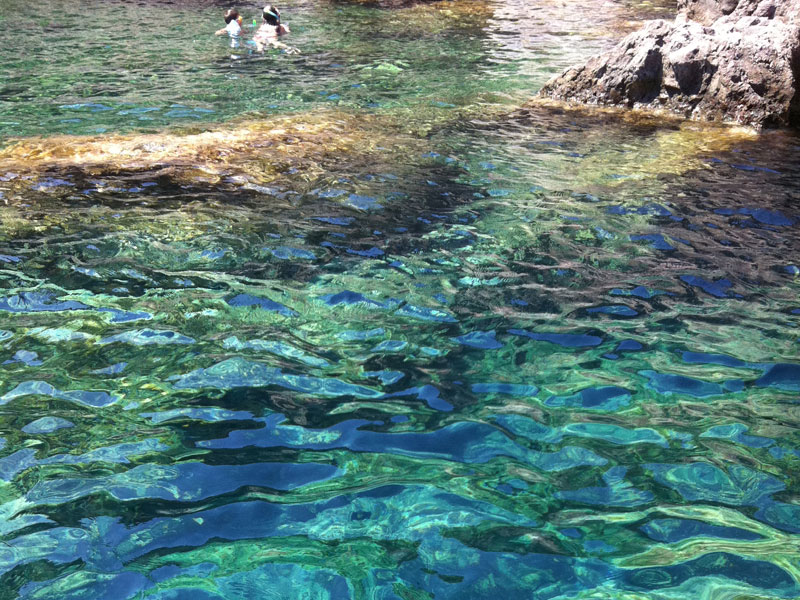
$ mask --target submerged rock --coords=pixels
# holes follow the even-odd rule
[[[593,57],[585,65],[571,68],[548,82],[539,95],[582,103],[665,109],[693,119],[724,120],[755,127],[800,126],[800,0],[678,0],[679,15],[674,22],[661,20],[648,22],[643,29],[628,36],[607,54]]]

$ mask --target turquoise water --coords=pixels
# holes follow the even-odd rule
[[[642,19],[669,14],[669,6],[623,2],[456,2],[392,12],[330,2],[295,2],[281,7],[301,55],[256,54],[213,36],[223,10],[210,2],[49,2],[29,6],[10,1],[0,5],[0,201],[0,598],[215,598],[404,599],[455,598],[572,599],[794,598],[800,596],[799,267],[800,137],[775,132],[757,136],[735,129],[527,102],[549,75],[612,43]],[[245,6],[246,23],[258,8]]]

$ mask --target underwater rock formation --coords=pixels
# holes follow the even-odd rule
[[[571,68],[547,83],[538,95],[556,99],[594,104],[663,109],[694,119],[731,121],[759,129],[765,127],[800,126],[800,0],[678,0],[679,15],[674,22],[660,20],[647,23],[643,29],[628,36],[607,54],[593,57],[585,65]]]

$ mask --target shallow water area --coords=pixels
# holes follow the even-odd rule
[[[223,10],[212,2],[59,2],[25,6],[12,0],[1,6],[0,72],[0,256],[0,598],[217,599],[283,598],[366,599],[490,598],[567,599],[797,598],[800,594],[800,437],[800,299],[800,136],[785,131],[762,134],[651,115],[565,107],[529,99],[551,74],[610,44],[641,19],[669,15],[669,2],[448,2],[393,11],[336,2],[301,0],[281,6],[301,55],[258,54],[213,35]],[[245,23],[259,7],[244,4]]]
[[[391,11],[326,0],[295,0],[284,9],[292,32],[289,41],[303,53],[293,56],[271,51],[260,55],[246,42],[262,5],[241,2],[246,35],[226,53],[227,39],[211,35],[222,23],[223,8],[211,1],[162,2],[158,0],[91,2],[44,0],[34,6],[15,0],[7,0],[0,9],[0,66],[3,76],[0,91],[0,136],[106,133],[124,131],[161,131],[164,127],[223,121],[256,112],[258,117],[335,106],[368,112],[393,110],[412,117],[414,124],[441,120],[463,105],[491,106],[527,100],[547,78],[578,59],[613,43],[621,29],[635,27],[636,18],[669,15],[668,2],[637,3],[602,0],[590,6],[577,2],[491,2],[455,0]]]

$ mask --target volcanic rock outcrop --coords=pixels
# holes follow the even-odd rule
[[[758,128],[787,126],[800,127],[800,0],[678,0],[678,15],[674,23],[662,20],[648,22],[643,29],[628,36],[607,54],[593,57],[585,65],[569,69],[546,84],[540,92],[540,96],[580,103],[663,109],[694,119],[730,121]]]

